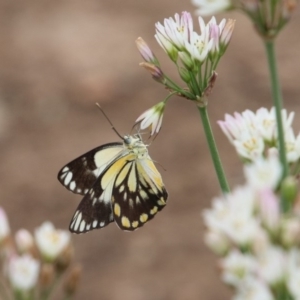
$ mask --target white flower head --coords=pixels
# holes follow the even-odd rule
[[[282,168],[278,156],[275,154],[270,154],[267,158],[259,157],[253,161],[253,163],[244,166],[244,171],[248,184],[256,190],[269,189],[275,190],[275,189],[279,183],[280,179],[282,175]]]
[[[157,134],[160,130],[162,124],[163,114],[165,107],[165,102],[161,102],[146,111],[141,115],[137,118],[136,123],[140,123],[140,127],[142,130],[147,128],[150,127],[151,129],[151,135]]]
[[[8,219],[6,214],[4,210],[0,206],[0,244],[10,233],[10,229]]]
[[[32,289],[36,285],[38,278],[40,266],[39,262],[27,254],[20,256],[15,256],[11,257],[8,263],[8,276],[10,283],[14,289],[22,291],[28,291]]]
[[[197,14],[201,16],[208,16],[217,14],[228,9],[232,6],[232,1],[230,0],[192,0],[192,4],[199,8],[196,10],[196,14]]]
[[[18,251],[22,253],[30,251],[34,246],[34,240],[32,235],[28,230],[24,229],[21,229],[16,232],[15,237],[16,244]]]
[[[38,248],[43,257],[47,260],[53,261],[65,250],[70,243],[70,234],[68,231],[55,229],[51,222],[44,222],[40,227],[35,230],[35,240]]]
[[[243,254],[237,250],[233,250],[225,258],[221,260],[221,267],[223,271],[222,278],[224,282],[233,286],[238,287],[245,279],[247,277],[252,274],[257,270],[258,266],[257,262],[254,256],[247,254]]]

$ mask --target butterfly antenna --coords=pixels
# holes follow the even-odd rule
[[[99,103],[96,103],[96,105],[100,110],[111,126],[112,130],[114,130],[114,131],[122,140],[124,139],[116,129],[111,121],[106,114],[102,108]]]

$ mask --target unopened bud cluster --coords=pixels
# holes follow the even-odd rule
[[[16,232],[14,236],[11,233],[8,219],[3,209],[0,206],[0,264],[4,266],[3,271],[0,276],[6,279],[0,281],[9,283],[5,289],[7,294],[7,299],[29,300],[42,299],[47,299],[53,292],[54,283],[59,279],[64,281],[65,288],[63,292],[68,297],[74,293],[78,286],[79,268],[72,267],[73,261],[73,248],[69,231],[55,229],[52,223],[46,222],[39,227],[35,229],[34,234],[25,229],[21,229]],[[76,276],[72,273],[76,272]]]

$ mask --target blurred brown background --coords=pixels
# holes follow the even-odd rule
[[[57,227],[67,229],[71,218],[81,198],[64,189],[56,179],[58,170],[69,161],[96,146],[118,139],[93,103],[100,102],[111,119],[122,134],[128,133],[138,115],[165,97],[167,92],[137,65],[142,60],[136,49],[134,40],[141,35],[153,49],[162,62],[164,71],[175,77],[175,70],[154,40],[154,23],[184,10],[195,11],[189,1],[79,0],[32,0],[18,1],[0,0],[0,137],[1,157],[0,180],[0,204],[8,213],[13,231],[23,227],[32,230],[46,220],[51,220]],[[191,300],[198,299],[213,300],[230,299],[230,290],[224,287],[219,278],[216,258],[203,243],[203,227],[201,212],[219,192],[218,186],[206,145],[197,110],[191,103],[178,98],[170,101],[165,114],[162,131],[150,148],[151,157],[162,165],[167,171],[159,167],[169,192],[169,201],[167,206],[156,218],[134,233],[124,233],[113,224],[104,229],[73,237],[76,250],[76,259],[83,265],[83,277],[76,299],[169,300]],[[247,18],[238,13],[227,13],[224,17],[237,19],[236,27],[231,45],[218,67],[219,77],[209,104],[209,113],[226,172],[232,186],[243,181],[241,165],[234,152],[216,124],[227,113],[249,109],[255,110],[262,106],[271,107],[268,73],[263,46]],[[280,73],[286,107],[300,115],[299,58],[300,47],[299,32],[299,12],[296,12],[291,22],[278,39],[278,53]],[[294,127],[298,133],[300,124],[296,117]]]

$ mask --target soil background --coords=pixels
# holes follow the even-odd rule
[[[0,186],[0,204],[8,213],[12,230],[23,228],[33,230],[46,220],[50,220],[59,228],[67,229],[71,218],[81,198],[63,188],[56,179],[57,173],[64,164],[94,147],[118,139],[94,104],[99,101],[121,134],[129,133],[136,118],[145,110],[163,99],[167,94],[163,87],[152,80],[149,74],[137,65],[142,61],[134,42],[141,35],[152,48],[161,62],[164,72],[177,79],[175,69],[154,39],[154,23],[184,10],[195,11],[189,1],[79,0],[28,0],[22,1],[0,0],[0,142],[1,151]],[[220,193],[197,110],[192,103],[177,97],[170,101],[167,107],[161,132],[149,149],[151,157],[164,167],[158,166],[169,193],[168,205],[156,218],[134,233],[123,232],[112,223],[104,229],[73,237],[76,252],[75,258],[83,267],[82,281],[75,299],[132,300],[219,300],[230,299],[232,293],[221,282],[216,258],[203,242],[204,228],[200,211],[209,207],[212,199]],[[233,40],[218,67],[218,79],[209,103],[209,113],[225,169],[231,186],[243,183],[242,164],[215,122],[224,118],[224,114],[247,109],[255,110],[263,106],[271,108],[271,102],[268,72],[263,45],[249,20],[240,13],[232,12],[217,16],[237,19]],[[290,23],[283,31],[277,41],[277,53],[286,109],[296,111],[294,130],[299,132],[300,96],[299,77],[300,59],[299,11],[296,11]],[[61,299],[59,294],[52,299]]]

